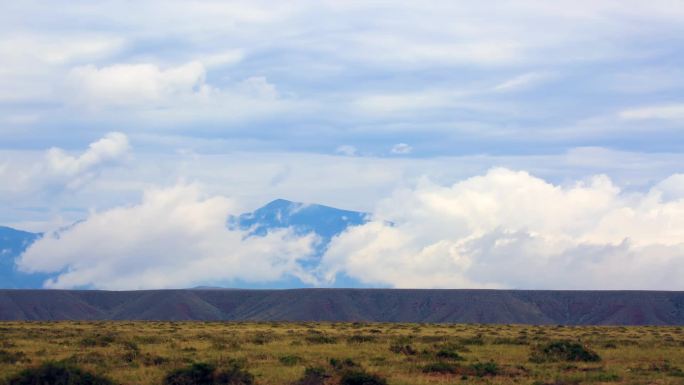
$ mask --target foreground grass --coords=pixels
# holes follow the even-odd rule
[[[319,367],[331,373],[325,383],[338,384],[340,379],[334,374],[347,364],[386,379],[389,385],[453,384],[457,383],[562,385],[581,384],[684,384],[684,327],[588,327],[434,324],[320,323],[121,322],[0,322],[0,384],[25,369],[51,361],[64,361],[96,374],[105,376],[118,384],[161,384],[168,373],[197,362],[209,363],[220,367],[238,362],[253,375],[256,385],[292,384],[303,377],[306,367]],[[542,355],[545,347],[557,347],[557,341],[577,342],[601,358],[587,362]]]

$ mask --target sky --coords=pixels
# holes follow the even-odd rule
[[[334,286],[342,275],[368,287],[449,287],[612,289],[684,289],[684,213],[684,3],[677,1],[428,1],[108,1],[2,2],[0,11],[0,224],[32,231],[62,230],[60,237],[45,237],[18,260],[20,270],[58,274],[45,287],[150,288],[183,287],[204,284],[275,286],[292,278],[302,286]],[[306,267],[318,239],[281,230],[255,240],[225,228],[225,217],[254,209],[276,198],[370,212],[373,221],[337,236],[315,269]]]

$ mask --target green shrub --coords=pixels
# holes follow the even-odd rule
[[[217,370],[214,365],[205,363],[194,363],[188,367],[175,370],[168,374],[163,381],[163,385],[252,385],[254,381],[253,375],[242,368],[242,366],[236,363],[232,363],[227,369]]]
[[[215,378],[215,385],[252,385],[254,382],[254,376],[239,365],[233,364],[227,369],[217,372]]]
[[[331,358],[329,361],[330,366],[334,369],[334,370],[339,371],[350,369],[360,368],[360,365],[354,361],[350,358],[342,359]]]
[[[470,367],[473,371],[475,376],[481,377],[488,376],[494,376],[500,374],[500,370],[499,365],[492,361],[487,362],[478,362],[471,365]]]
[[[216,369],[214,365],[205,363],[195,363],[190,366],[185,368],[177,369],[168,374],[163,381],[164,385],[214,385],[214,374]]]
[[[423,367],[422,371],[425,373],[452,374],[457,374],[459,367],[455,364],[444,362],[433,362],[435,363],[430,363],[424,366]]]
[[[439,350],[435,353],[436,357],[440,359],[456,361],[463,361],[464,359],[459,353],[452,349],[444,348]]]
[[[554,341],[543,345],[536,346],[533,350],[530,356],[530,361],[538,363],[545,362],[567,361],[572,362],[596,362],[600,361],[600,356],[596,353],[580,343],[569,341]]]
[[[324,368],[318,367],[309,367],[305,369],[304,375],[300,379],[293,383],[293,385],[324,385],[325,381],[329,376],[326,372]]]
[[[104,377],[100,376],[84,371],[79,368],[63,362],[50,362],[34,368],[25,369],[15,376],[7,379],[7,385],[113,385],[112,381]]]
[[[364,372],[365,371],[350,371],[345,373],[344,373],[340,380],[340,385],[387,385],[386,380],[376,375]]]

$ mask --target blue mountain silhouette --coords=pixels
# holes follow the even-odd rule
[[[349,227],[364,224],[368,217],[367,213],[339,209],[317,204],[307,204],[281,199],[277,199],[252,212],[228,218],[228,228],[249,231],[249,235],[264,236],[271,230],[281,228],[291,228],[299,235],[307,234],[312,232],[316,234],[327,244],[331,238],[341,233]]]
[[[254,211],[237,216],[230,216],[226,222],[229,229],[246,231],[249,236],[265,236],[268,232],[276,229],[291,228],[297,235],[316,234],[321,242],[316,243],[315,256],[319,257],[323,255],[333,237],[341,233],[349,227],[366,223],[368,217],[367,213],[339,209],[323,205],[294,202],[283,199],[277,199]],[[0,288],[41,288],[42,284],[49,276],[44,274],[28,274],[20,272],[16,269],[16,259],[34,242],[43,235],[39,233],[33,233],[0,226]],[[296,281],[280,283],[284,287],[294,287],[299,285]],[[318,260],[314,259],[307,263],[308,267],[315,266]],[[250,284],[240,285],[250,287],[255,286]]]
[[[8,227],[0,226],[0,288],[31,288],[40,287],[45,277],[44,275],[23,273],[18,271],[15,266],[15,260],[34,242],[43,235],[39,233],[33,233],[19,230]]]

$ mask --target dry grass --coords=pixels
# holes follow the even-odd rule
[[[23,369],[49,361],[66,360],[86,370],[104,375],[119,384],[160,385],[167,373],[195,362],[207,362],[219,367],[239,360],[254,375],[256,384],[291,384],[301,378],[307,367],[322,367],[331,373],[325,383],[336,384],[339,378],[330,362],[344,366],[347,361],[383,378],[391,385],[453,384],[458,383],[491,384],[684,384],[684,327],[584,327],[438,324],[284,323],[123,322],[0,322],[0,383]],[[551,341],[577,341],[600,355],[600,362],[531,362],[530,357],[537,347]],[[443,372],[427,370],[441,366],[454,368]]]

